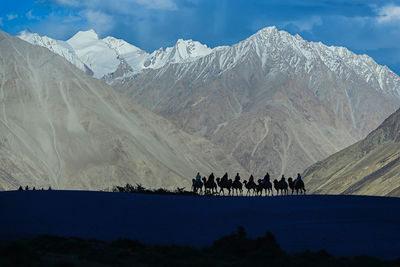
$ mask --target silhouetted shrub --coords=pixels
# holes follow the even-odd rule
[[[176,190],[172,191],[162,188],[152,190],[148,189],[147,189],[140,184],[138,184],[135,186],[133,186],[129,184],[128,183],[125,187],[117,186],[112,187],[111,191],[114,192],[136,193],[145,194],[149,194],[170,195],[190,195],[194,196],[199,194],[190,191],[186,191],[185,188],[177,188]]]
[[[265,236],[260,238],[254,239],[247,238],[245,229],[241,226],[239,226],[236,233],[231,234],[223,237],[219,239],[214,242],[212,247],[221,254],[227,253],[233,255],[241,257],[245,257],[247,256],[269,258],[273,257],[275,258],[284,254],[272,233],[267,232]]]

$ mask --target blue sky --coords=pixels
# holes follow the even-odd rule
[[[159,48],[174,45],[178,38],[197,40],[211,47],[222,45],[230,45],[244,39],[264,27],[274,25],[279,29],[288,31],[293,34],[297,33],[308,41],[320,41],[329,45],[344,46],[357,53],[365,53],[371,56],[379,63],[387,66],[400,75],[400,0],[393,1],[365,0],[271,0],[267,1],[257,0],[30,0],[20,0],[18,1],[2,1],[0,12],[0,29],[13,34],[25,29],[58,39],[68,39],[79,30],[87,30],[93,28],[102,37],[110,35],[127,41],[149,52]]]

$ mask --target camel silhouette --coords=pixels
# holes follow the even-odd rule
[[[197,193],[198,190],[200,193],[203,193],[203,182],[200,180],[192,179],[192,189],[194,193]]]
[[[248,183],[245,179],[244,181],[245,182],[243,182],[247,190],[246,196],[250,196],[252,191],[254,196],[256,193],[256,188],[257,186],[253,180],[249,179],[249,181]]]
[[[288,193],[288,185],[285,179],[284,175],[282,175],[282,177],[280,181],[277,181],[276,179],[273,181],[275,190],[277,191],[277,194],[278,196],[280,191],[281,193],[281,195],[287,195]]]
[[[225,176],[222,179],[218,178],[216,179],[218,187],[220,188],[219,193],[219,195],[222,191],[222,195],[225,195],[225,193],[224,189],[227,189],[228,191],[228,195],[232,194],[231,193],[232,184],[232,180],[230,178],[228,181],[227,176],[223,175]]]
[[[257,188],[257,194],[260,194],[262,196],[264,189],[265,191],[265,196],[273,195],[272,187],[272,183],[268,180],[264,180],[259,179],[258,181]]]
[[[264,182],[264,186],[266,193],[267,196],[271,195],[272,196],[273,196],[273,192],[272,187],[273,189],[272,183],[268,180]]]
[[[232,179],[228,179],[227,183],[228,195],[231,195],[231,191],[233,193],[232,189],[233,185],[233,183]]]
[[[237,196],[238,195],[239,191],[241,196],[243,192],[242,187],[243,186],[241,182],[240,181],[240,177],[238,173],[237,174],[232,184],[232,195],[233,195],[235,191]]]
[[[260,179],[258,179],[256,188],[256,192],[257,196],[262,196],[264,188],[262,182],[262,180]]]
[[[214,175],[215,174],[211,173],[207,181],[205,177],[202,178],[205,189],[205,194],[212,194],[217,193],[217,185],[214,180]]]
[[[290,176],[288,179],[289,187],[292,191],[292,196],[295,189],[296,190],[296,194],[299,194],[299,190],[301,195],[302,194],[305,194],[306,192],[305,186],[303,180],[293,181],[293,180]]]

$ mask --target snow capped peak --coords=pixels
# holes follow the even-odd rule
[[[25,29],[21,31],[17,34],[17,37],[24,36],[39,35],[36,33],[32,33],[29,29]]]
[[[24,40],[32,44],[44,47],[57,54],[63,57],[67,60],[86,73],[91,74],[92,70],[87,66],[85,64],[76,54],[74,50],[67,42],[53,39],[49,37],[45,36],[40,36],[39,34],[30,32],[29,30],[24,30],[17,35],[20,39]]]
[[[178,52],[181,59],[185,59],[193,57],[198,57],[207,55],[211,53],[213,49],[211,49],[197,41],[189,40],[178,39],[175,46],[171,49],[176,49],[177,53]]]
[[[213,50],[204,45],[197,41],[189,40],[178,39],[174,47],[169,47],[164,50],[161,48],[157,50],[150,54],[148,58],[143,62],[143,67],[157,69],[169,64],[188,62],[193,61],[199,58],[210,54]]]
[[[269,26],[265,27],[259,30],[255,33],[255,35],[260,34],[262,35],[265,34],[277,33],[278,31],[277,27],[275,26]]]
[[[17,34],[18,35],[16,36],[23,40],[24,40],[33,44],[43,46],[42,43],[43,45],[44,40],[49,41],[56,41],[46,36],[40,36],[40,35],[36,33],[32,33],[32,32],[28,30],[24,30]]]
[[[275,35],[279,34],[280,31],[275,27],[277,26],[270,26],[263,28],[251,36],[250,37],[250,38],[255,36],[262,37],[267,37],[271,35]]]
[[[137,53],[141,54],[146,53],[146,52],[139,48],[133,45],[132,45],[125,41],[121,39],[114,38],[114,37],[109,36],[103,39],[103,40],[107,45],[108,43],[109,47],[115,50],[116,50],[119,55],[122,55],[130,53]]]
[[[393,87],[400,88],[400,78],[386,67],[378,65],[373,59],[366,55],[358,55],[343,47],[327,46],[319,42],[309,42],[305,40],[298,34],[294,35],[282,30],[278,30],[274,25],[262,29],[245,40],[232,46],[217,47],[212,49],[199,42],[191,40],[178,39],[174,46],[156,50],[150,54],[135,46],[123,40],[109,36],[101,40],[95,30],[80,31],[67,41],[60,41],[25,30],[20,33],[18,37],[31,43],[45,47],[62,56],[83,70],[92,70],[94,77],[101,78],[108,74],[112,74],[113,79],[120,77],[129,77],[146,69],[157,69],[172,64],[193,62],[210,54],[214,54],[220,58],[219,67],[224,71],[234,66],[238,63],[247,60],[249,56],[259,57],[253,62],[261,62],[262,67],[266,67],[271,62],[279,62],[279,67],[290,69],[297,73],[310,73],[317,68],[326,68],[336,75],[346,77],[350,70],[358,74],[368,83],[383,91],[390,91]],[[400,89],[396,89],[398,95],[400,95]]]
[[[80,31],[73,36],[73,37],[66,41],[74,50],[78,56],[93,72],[95,78],[101,78],[106,75],[115,71],[121,62],[118,58],[118,54],[116,51],[109,47],[109,45],[99,38],[97,34],[94,30],[89,30],[87,31]]]
[[[67,41],[70,42],[81,42],[79,43],[87,42],[91,42],[99,40],[99,37],[97,33],[92,29],[91,29],[87,31],[79,31],[72,37]]]

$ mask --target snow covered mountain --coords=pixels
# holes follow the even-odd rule
[[[76,53],[73,47],[69,45],[69,43],[60,40],[56,40],[46,36],[40,36],[36,33],[32,33],[26,30],[19,33],[18,37],[32,44],[48,48],[51,51],[63,57],[70,62],[80,69],[84,71],[90,75],[94,75],[92,71],[79,57]]]
[[[164,50],[161,48],[150,54],[133,45],[130,44],[123,40],[112,37],[107,37],[101,40],[93,29],[86,31],[80,31],[67,41],[61,41],[52,39],[46,36],[41,37],[37,34],[26,31],[21,32],[18,37],[33,44],[42,46],[62,56],[82,70],[89,68],[93,72],[93,76],[97,78],[103,78],[110,82],[116,78],[131,76],[140,72],[145,69],[157,69],[171,63],[178,63],[190,61],[209,54],[212,50],[196,41],[179,39],[174,47],[169,47]]]
[[[21,32],[18,37],[33,44],[42,46],[62,56],[79,68],[87,72],[93,71],[94,77],[101,78],[116,71],[121,64],[127,64],[128,71],[124,74],[124,79],[140,72],[145,69],[158,69],[172,63],[186,63],[194,61],[211,54],[220,54],[220,71],[226,71],[240,63],[250,49],[254,49],[262,63],[261,67],[265,68],[266,61],[271,54],[284,52],[288,46],[292,49],[293,54],[282,55],[292,67],[300,71],[311,72],[315,67],[315,63],[321,63],[326,68],[345,79],[351,78],[353,72],[361,79],[386,93],[400,95],[400,78],[385,66],[378,65],[373,59],[366,55],[358,55],[343,47],[327,46],[319,42],[309,42],[303,39],[298,35],[293,36],[284,31],[279,31],[273,26],[261,30],[249,38],[231,47],[227,46],[212,49],[196,41],[179,39],[174,47],[169,47],[165,49],[160,48],[150,54],[143,50],[121,39],[110,37],[100,39],[94,30],[80,31],[66,41],[57,40],[26,31]],[[395,88],[392,93],[390,88]]]
[[[276,176],[286,173],[292,175],[363,138],[400,106],[400,77],[385,66],[379,65],[367,55],[358,55],[343,47],[327,46],[319,42],[309,42],[296,35],[292,35],[275,27],[267,27],[235,45],[218,47],[211,49],[195,41],[178,40],[174,47],[157,50],[150,54],[124,41],[110,37],[100,39],[93,31],[81,32],[67,41],[79,59],[93,70],[95,77],[102,77],[106,82],[156,113],[167,118],[186,132],[204,137],[223,147],[226,153],[233,156],[250,172],[260,175],[268,171]],[[97,55],[108,54],[108,63],[97,61]]]
[[[213,171],[222,175],[225,171],[246,173],[239,163],[217,146],[203,138],[192,136],[176,128],[172,123],[140,106],[131,99],[124,97],[102,81],[86,75],[63,58],[42,47],[35,46],[0,31],[0,190],[16,189],[21,185],[67,189],[83,189],[98,190],[117,185],[134,184],[139,183],[152,188],[164,187],[174,189],[178,186],[190,188],[192,178],[198,170],[204,175]],[[82,42],[80,52],[88,54]]]
[[[161,68],[143,72],[129,79],[114,81],[112,85],[151,110],[169,119],[187,132],[205,137],[224,148],[227,153],[234,156],[248,171],[260,176],[268,171],[275,176],[283,174],[292,175],[363,138],[400,106],[400,78],[386,67],[379,65],[366,55],[357,55],[342,47],[330,47],[321,43],[307,42],[298,35],[294,36],[284,31],[279,31],[273,26],[261,30],[247,39],[232,46],[214,48],[211,53],[192,61],[178,64],[168,64]]]

